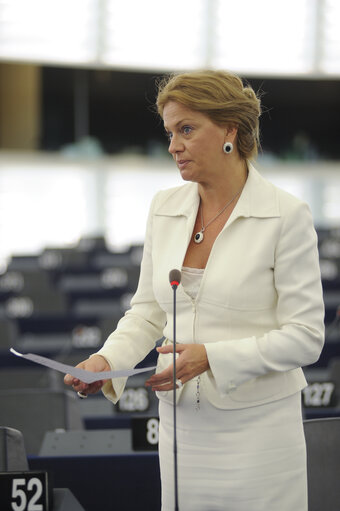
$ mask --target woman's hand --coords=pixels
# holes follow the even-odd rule
[[[75,391],[86,395],[89,394],[93,394],[99,391],[108,380],[101,380],[94,382],[90,384],[87,384],[74,377],[67,373],[64,378],[64,383],[67,385],[72,386]],[[82,362],[75,367],[86,370],[96,372],[109,371],[111,370],[110,366],[104,357],[100,355],[94,355]]]
[[[203,344],[176,344],[176,351],[179,355],[176,361],[176,376],[183,384],[209,369],[209,364],[205,347]],[[166,391],[173,390],[173,365],[171,364],[168,368],[157,374],[152,375],[145,383],[146,386],[151,386],[153,391]],[[157,348],[157,351],[161,354],[165,354],[173,352],[173,344],[168,345]]]

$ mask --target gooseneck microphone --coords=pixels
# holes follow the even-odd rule
[[[175,269],[174,269],[170,271],[169,276],[169,281],[173,289],[176,290],[179,285],[181,281],[181,273],[179,270]]]
[[[174,463],[174,489],[175,511],[179,511],[178,504],[178,482],[177,465],[177,432],[176,409],[176,342],[176,291],[181,281],[181,272],[176,269],[172,269],[169,274],[169,281],[172,288],[174,292],[173,293],[173,441]]]

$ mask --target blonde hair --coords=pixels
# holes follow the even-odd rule
[[[203,70],[170,75],[161,79],[158,84],[158,93],[156,103],[158,113],[162,118],[164,106],[170,101],[175,101],[193,110],[198,111],[208,116],[212,121],[221,126],[237,126],[237,147],[241,158],[252,159],[256,157],[260,143],[259,138],[259,118],[261,114],[260,100],[248,84],[244,85],[240,77],[230,72],[225,71]]]

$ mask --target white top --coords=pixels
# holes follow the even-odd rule
[[[194,300],[196,299],[199,289],[204,272],[204,269],[192,268],[186,267],[182,267],[181,277],[181,281],[184,291]]]

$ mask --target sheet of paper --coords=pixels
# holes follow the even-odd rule
[[[26,354],[22,354],[11,348],[10,351],[15,355],[52,369],[56,370],[65,374],[69,374],[85,383],[89,384],[99,380],[126,377],[145,372],[154,370],[157,366],[148,367],[144,368],[115,371],[95,372],[89,371],[64,364],[42,356],[30,353]]]

